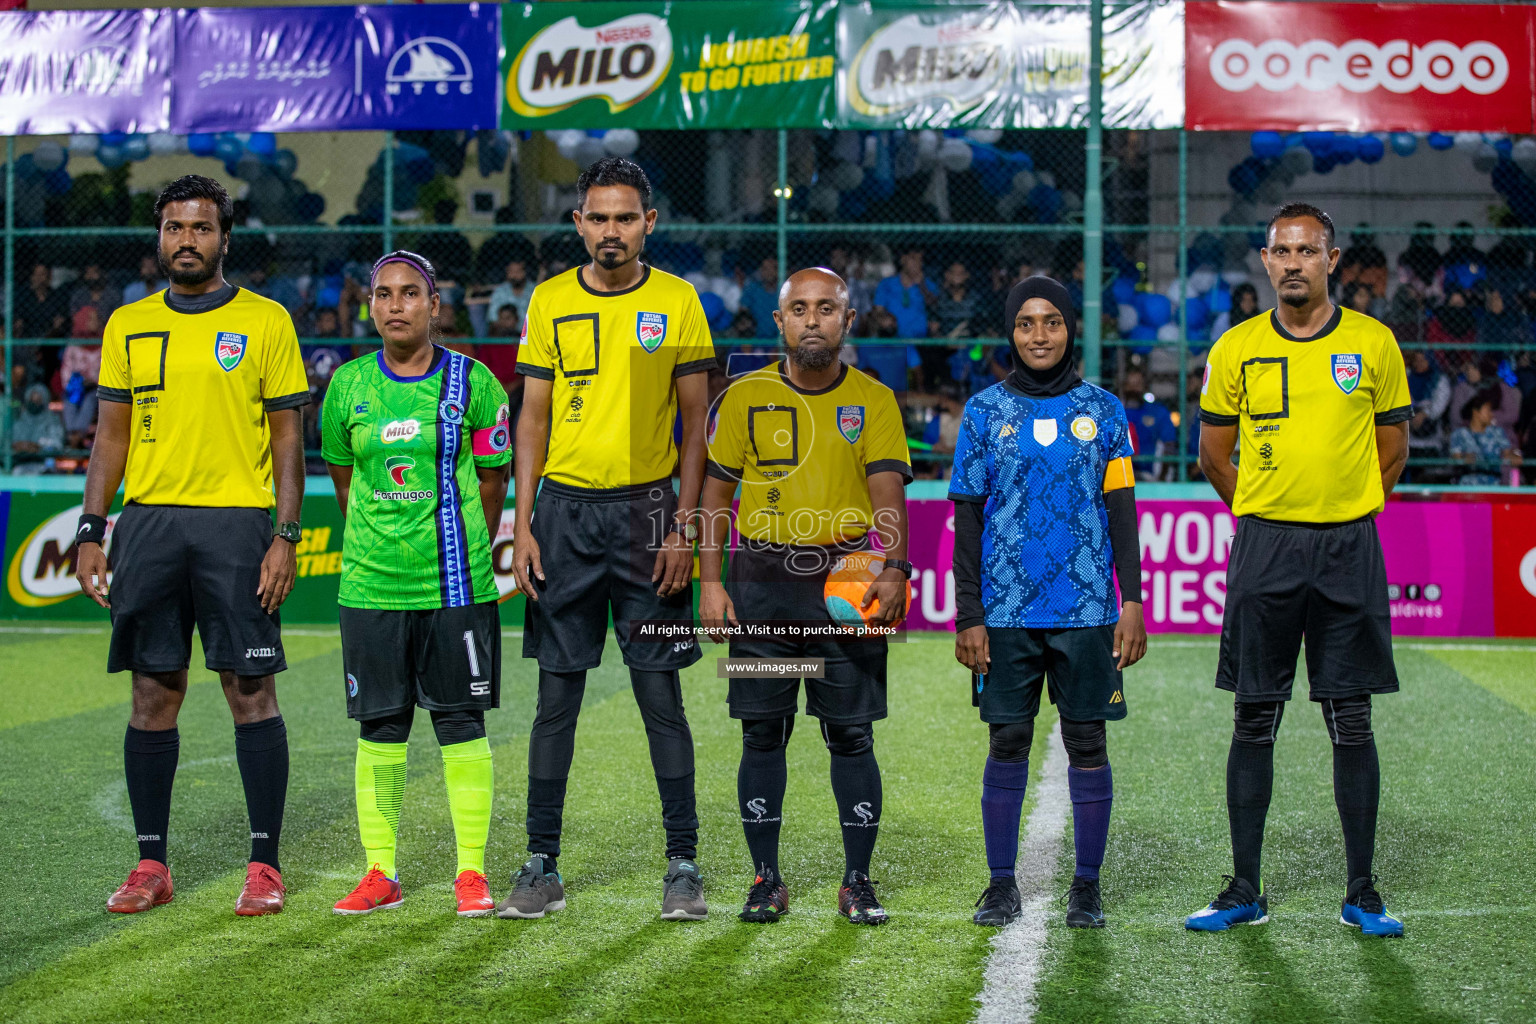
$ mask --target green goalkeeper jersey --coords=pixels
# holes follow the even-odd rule
[[[333,376],[323,401],[322,456],[331,464],[354,467],[347,504],[339,603],[346,607],[395,610],[453,607],[497,600],[498,594],[491,567],[490,551],[476,468],[502,466],[511,460],[511,429],[506,391],[483,363],[440,347],[431,370],[419,377],[400,377],[387,369],[381,352],[345,363]]]

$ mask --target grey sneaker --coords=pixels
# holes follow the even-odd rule
[[[507,919],[533,919],[542,918],[546,912],[565,909],[566,903],[562,879],[558,872],[544,872],[545,859],[534,855],[520,870],[513,880],[514,890],[504,899],[496,905],[496,916]]]
[[[664,880],[664,892],[661,917],[665,920],[704,920],[707,915],[707,907],[703,895],[703,883],[696,863],[686,859],[674,859],[669,861],[669,868]]]

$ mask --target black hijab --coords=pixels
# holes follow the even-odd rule
[[[1070,295],[1064,286],[1052,278],[1038,275],[1029,277],[1013,286],[1005,301],[1005,332],[1013,367],[1006,383],[1015,390],[1030,397],[1043,398],[1065,394],[1082,381],[1075,367],[1075,342],[1076,322]],[[1036,298],[1042,298],[1054,305],[1061,314],[1067,331],[1067,343],[1060,362],[1048,369],[1038,371],[1028,366],[1017,352],[1013,337],[1015,322],[1022,307],[1027,301]]]

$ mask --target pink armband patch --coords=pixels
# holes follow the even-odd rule
[[[507,452],[510,442],[510,429],[508,423],[502,422],[492,427],[472,432],[472,454],[477,457],[498,455]]]

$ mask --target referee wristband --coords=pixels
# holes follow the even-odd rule
[[[82,514],[79,518],[75,540],[76,544],[90,543],[101,544],[104,540],[108,522],[106,518],[98,515]]]

